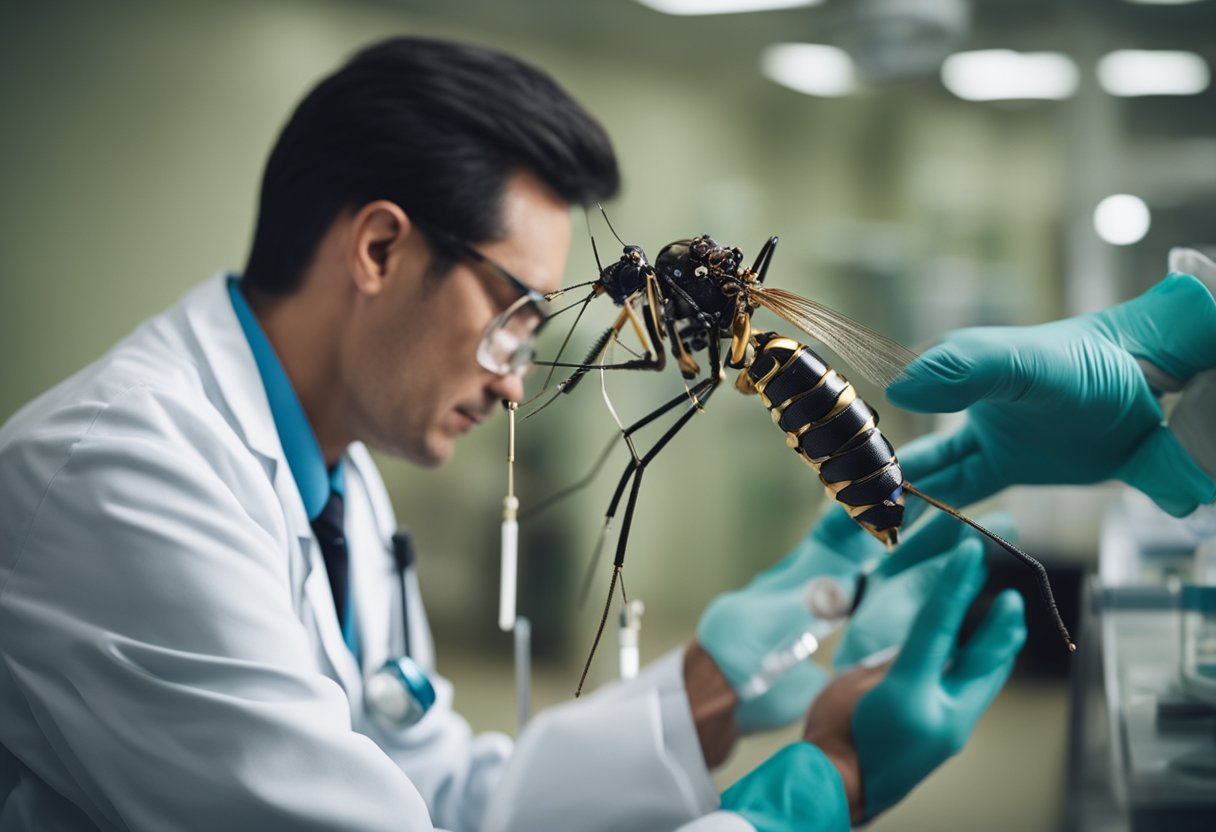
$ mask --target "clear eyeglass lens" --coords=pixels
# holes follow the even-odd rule
[[[536,333],[544,319],[543,315],[533,302],[525,297],[520,299],[491,322],[484,334],[478,350],[478,362],[486,369],[498,375],[516,374],[521,375],[529,368],[534,356],[533,344]]]

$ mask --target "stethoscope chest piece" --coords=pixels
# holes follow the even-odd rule
[[[406,655],[386,661],[368,680],[365,689],[365,697],[368,708],[377,717],[391,727],[404,728],[416,724],[435,702],[436,696],[434,688],[425,672],[413,659]]]
[[[407,728],[417,723],[434,704],[436,697],[434,688],[426,672],[410,655],[411,641],[408,610],[408,596],[405,575],[415,560],[411,538],[405,530],[400,530],[392,536],[391,550],[398,579],[402,617],[404,655],[387,660],[366,682],[364,696],[366,708],[378,719],[390,728]]]

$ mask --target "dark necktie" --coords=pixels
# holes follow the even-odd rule
[[[348,577],[349,572],[347,547],[344,531],[344,504],[342,495],[332,490],[328,500],[320,513],[311,524],[320,546],[327,572],[339,623],[344,627],[347,607]]]

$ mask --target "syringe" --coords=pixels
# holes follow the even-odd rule
[[[752,700],[768,692],[786,673],[816,652],[822,641],[842,624],[851,610],[856,586],[849,586],[835,578],[823,576],[809,580],[805,588],[804,600],[813,620],[806,630],[786,646],[767,655],[761,660],[759,670],[739,689],[739,696],[744,701]]]

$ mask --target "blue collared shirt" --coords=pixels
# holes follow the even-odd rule
[[[266,393],[274,423],[288,464],[310,521],[317,518],[326,504],[331,490],[345,497],[344,463],[340,459],[332,469],[327,468],[321,448],[301,403],[278,357],[240,289],[239,280],[235,275],[229,275],[227,285],[233,308],[250,347]],[[353,654],[359,656],[357,630],[355,626],[353,591],[348,591],[343,635]]]

